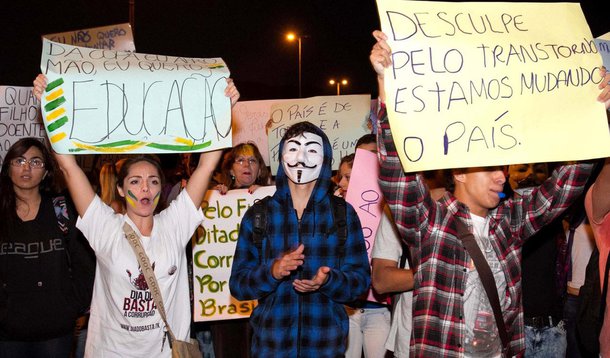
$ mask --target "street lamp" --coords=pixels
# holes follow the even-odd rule
[[[305,35],[301,36],[297,35],[296,34],[291,32],[286,35],[286,39],[291,42],[295,40],[299,41],[298,42],[298,79],[299,85],[298,83],[299,91],[299,98],[303,97],[302,96],[302,38],[306,38],[309,37]]]
[[[342,81],[336,81],[333,79],[332,78],[329,82],[330,85],[334,85],[336,84],[337,95],[340,95],[340,86],[342,85],[344,86],[348,84],[348,81],[345,79],[340,80]]]

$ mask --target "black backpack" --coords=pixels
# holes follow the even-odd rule
[[[268,196],[254,203],[252,207],[253,213],[253,243],[259,252],[259,256],[262,260],[262,251],[263,241],[266,236],[268,220],[267,215],[267,204],[271,197],[272,196]],[[329,230],[329,234],[336,229],[339,240],[339,257],[344,257],[344,247],[347,237],[347,226],[346,213],[347,209],[345,200],[330,193],[330,199],[332,207],[332,211],[334,226]]]
[[[600,290],[599,255],[598,249],[594,248],[586,268],[585,281],[579,292],[579,296],[578,311],[576,319],[576,333],[579,347],[584,356],[599,357],[599,337],[604,317],[606,297],[608,289],[608,276],[610,268],[610,253],[606,264],[605,271],[603,289]]]

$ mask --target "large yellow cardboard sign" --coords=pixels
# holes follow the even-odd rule
[[[504,164],[588,159],[610,155],[610,138],[603,104],[596,101],[601,80],[598,69],[602,61],[579,5],[575,3],[501,3],[480,2],[472,3],[389,0],[377,0],[382,29],[389,37],[393,63],[385,72],[386,103],[393,135],[405,172],[445,168],[486,166]]]

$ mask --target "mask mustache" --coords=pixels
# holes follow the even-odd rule
[[[292,165],[287,163],[287,166],[290,168],[294,168],[300,166],[304,168],[311,169],[317,168],[316,167],[317,165],[308,166],[304,163],[302,162],[298,162]]]

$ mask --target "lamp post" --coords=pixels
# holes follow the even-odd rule
[[[340,86],[342,85],[344,86],[348,84],[348,81],[345,79],[340,80],[342,81],[336,81],[333,79],[329,80],[329,82],[330,85],[334,85],[336,84],[337,95],[340,95]]]
[[[286,36],[287,40],[292,42],[296,39],[298,42],[298,78],[299,98],[303,97],[302,96],[302,38],[304,38],[309,37],[305,35],[301,36],[297,35],[294,33],[288,33]]]

